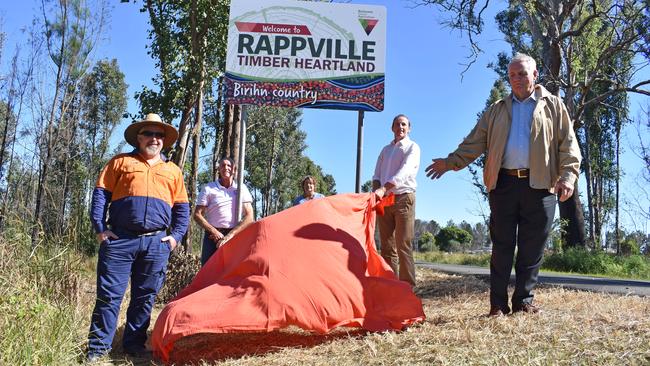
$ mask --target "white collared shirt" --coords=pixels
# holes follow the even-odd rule
[[[395,194],[412,193],[416,192],[416,176],[419,168],[420,160],[420,149],[418,145],[407,136],[396,143],[392,141],[382,149],[377,161],[373,177],[372,179],[379,181],[382,186],[388,182],[396,186],[389,191]]]
[[[203,186],[197,200],[197,206],[206,206],[205,218],[211,225],[217,228],[234,228],[237,224],[236,216],[237,196],[237,185],[234,181],[231,186],[227,188],[221,185],[218,180],[210,183]],[[252,197],[247,187],[242,185],[242,203],[252,202]]]

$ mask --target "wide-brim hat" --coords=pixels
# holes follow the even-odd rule
[[[148,126],[155,126],[163,128],[165,132],[165,137],[163,141],[163,148],[168,148],[174,144],[178,137],[178,132],[175,127],[162,121],[160,116],[154,113],[150,113],[141,121],[135,122],[128,126],[124,132],[124,137],[127,142],[134,147],[138,148],[138,143],[137,136],[143,127]]]

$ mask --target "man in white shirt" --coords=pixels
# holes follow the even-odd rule
[[[218,173],[219,177],[217,181],[208,183],[202,188],[197,201],[194,216],[195,221],[204,228],[205,232],[202,248],[201,261],[203,266],[215,252],[222,245],[253,222],[252,196],[244,184],[241,189],[243,208],[242,220],[237,222],[236,209],[238,187],[235,181],[236,166],[233,160],[229,158],[222,158],[219,163]]]
[[[380,198],[392,192],[395,196],[395,204],[387,207],[383,216],[378,216],[377,220],[380,233],[381,249],[382,256],[401,280],[406,281],[415,287],[415,269],[411,243],[414,237],[415,203],[416,177],[420,162],[420,147],[408,137],[411,127],[409,119],[405,115],[401,114],[393,118],[392,129],[395,139],[382,149],[377,161],[372,183],[374,192]]]

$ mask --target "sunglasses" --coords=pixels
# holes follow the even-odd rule
[[[144,130],[146,131],[142,131],[138,134],[147,137],[154,137],[160,139],[164,139],[165,137],[165,136],[164,132],[160,132],[148,131]]]

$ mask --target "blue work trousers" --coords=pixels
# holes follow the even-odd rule
[[[97,297],[89,331],[88,355],[105,354],[110,351],[115,333],[120,306],[129,281],[131,281],[131,298],[126,316],[126,323],[123,338],[123,346],[125,350],[142,348],[145,344],[154,300],[164,281],[167,264],[171,249],[168,242],[162,242],[161,238],[167,235],[164,231],[152,236],[135,236],[122,233],[116,230],[117,239],[103,242],[100,246],[97,269]]]

